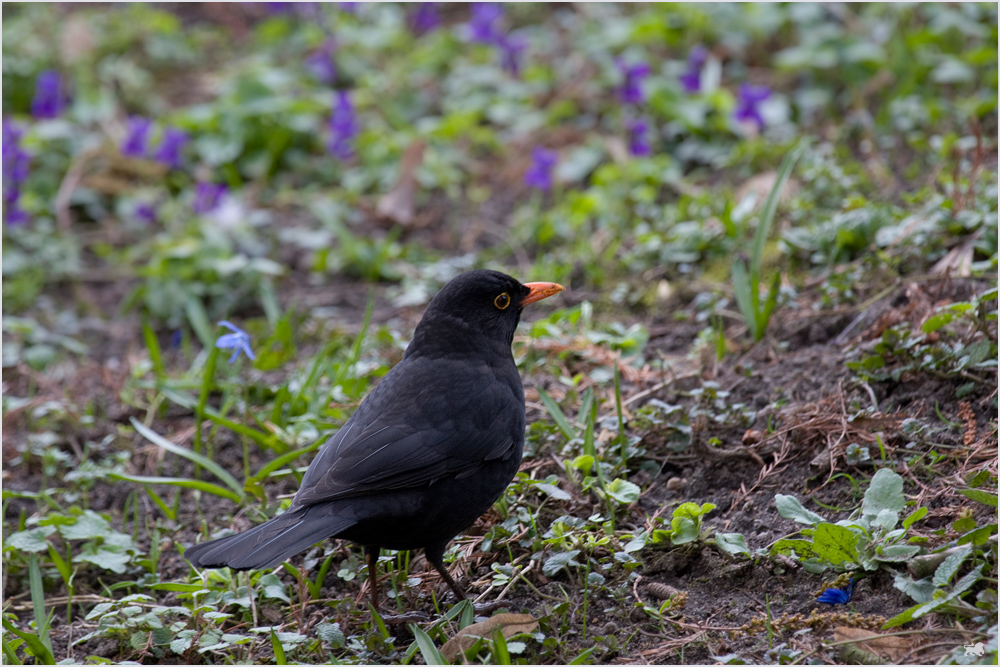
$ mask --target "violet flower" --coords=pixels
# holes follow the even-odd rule
[[[639,62],[632,65],[628,65],[623,61],[619,59],[617,64],[624,77],[624,81],[620,90],[620,97],[623,102],[627,104],[641,104],[646,100],[641,84],[643,79],[650,74],[651,70],[648,64],[644,62]]]
[[[140,202],[135,204],[132,211],[132,215],[138,220],[147,224],[152,224],[156,222],[156,209],[155,204],[148,202]]]
[[[552,187],[552,172],[558,160],[558,156],[556,152],[545,149],[544,147],[538,146],[533,149],[532,154],[532,163],[524,174],[524,183],[528,186],[543,191],[549,191]]]
[[[328,37],[319,48],[305,58],[305,63],[307,67],[316,77],[321,82],[327,85],[331,85],[335,82],[337,74],[337,70],[335,62],[333,58],[333,54],[336,49],[336,43],[332,37]]]
[[[739,88],[737,105],[734,112],[735,119],[742,122],[753,121],[757,124],[758,131],[763,130],[765,123],[760,111],[760,104],[771,96],[771,90],[765,86],[754,86],[743,82]]]
[[[224,184],[214,184],[210,182],[199,182],[196,186],[194,199],[192,204],[192,208],[195,213],[201,215],[209,212],[215,209],[220,203],[222,197],[228,189]]]
[[[120,147],[120,151],[123,156],[133,158],[142,158],[146,157],[148,149],[147,145],[149,133],[152,128],[152,121],[147,118],[135,116],[129,118],[126,136]]]
[[[470,8],[471,14],[467,26],[467,30],[470,41],[485,44],[496,44],[502,35],[497,24],[503,15],[503,10],[498,3],[484,2],[486,3],[473,3]]]
[[[3,207],[4,223],[12,225],[24,224],[30,220],[28,214],[19,207],[19,199],[21,192],[21,186],[28,177],[31,157],[24,151],[20,144],[23,133],[23,129],[4,118],[2,125],[2,173]]]
[[[421,35],[431,31],[441,25],[441,19],[439,13],[439,2],[421,2],[417,4],[415,11],[409,14],[407,21],[414,33]]]
[[[31,114],[38,119],[50,119],[58,117],[65,109],[65,100],[63,95],[61,77],[59,73],[53,70],[45,70],[40,73],[36,80],[36,90],[31,105]]]
[[[330,153],[342,160],[348,160],[354,153],[353,143],[360,129],[348,91],[338,91],[336,94],[334,107],[328,123],[331,133],[328,149]]]
[[[181,166],[181,153],[183,148],[189,140],[188,134],[177,128],[169,127],[165,129],[156,153],[153,157],[156,161],[174,169],[179,169]]]
[[[234,363],[242,351],[251,361],[255,361],[256,357],[250,345],[250,339],[249,334],[235,326],[231,322],[223,320],[217,323],[218,325],[229,329],[232,333],[220,335],[215,344],[218,349],[234,350],[233,356],[228,360],[230,364]]]
[[[632,156],[647,156],[652,154],[652,150],[650,144],[647,134],[649,129],[648,123],[643,119],[636,119],[628,122],[629,142],[629,149]]]
[[[689,55],[687,63],[687,69],[679,78],[684,90],[689,93],[696,93],[700,91],[700,87],[701,71],[708,57],[708,51],[701,44],[694,47]]]
[[[524,40],[518,36],[503,35],[498,40],[497,45],[500,50],[500,59],[502,68],[510,74],[515,77],[520,75],[520,58],[527,46]]]

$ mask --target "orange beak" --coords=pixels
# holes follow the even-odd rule
[[[558,293],[565,289],[563,286],[556,283],[542,282],[532,282],[523,284],[531,290],[528,295],[522,300],[521,305],[524,306],[542,300]]]

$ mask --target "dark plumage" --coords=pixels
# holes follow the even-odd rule
[[[243,533],[190,547],[184,554],[195,567],[230,567],[238,570],[270,568],[323,539],[334,536],[364,544],[368,559],[373,601],[377,607],[374,564],[380,548],[405,550],[421,548],[458,596],[465,597],[443,566],[443,554],[449,540],[475,522],[500,496],[517,471],[522,455],[526,415],[522,385],[510,348],[523,306],[563,290],[556,283],[522,283],[502,273],[482,270],[465,273],[450,281],[429,304],[400,363],[385,376],[341,429],[327,440],[310,466],[287,512]]]

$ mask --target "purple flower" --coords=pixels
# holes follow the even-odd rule
[[[700,83],[701,71],[707,59],[708,51],[703,46],[697,45],[690,53],[688,59],[688,68],[679,78],[685,91],[689,93],[697,93],[700,89]]]
[[[763,130],[765,123],[760,111],[760,104],[771,96],[771,90],[765,86],[754,86],[743,82],[739,88],[737,104],[734,113],[735,120],[743,122],[752,121],[756,122],[758,130]]]
[[[152,128],[152,121],[146,118],[136,116],[129,118],[126,136],[120,147],[120,152],[124,156],[132,158],[144,158],[147,153],[148,134]]]
[[[148,202],[139,202],[133,207],[132,214],[137,220],[147,224],[152,224],[156,222],[156,209],[155,204]]]
[[[471,14],[467,29],[470,41],[485,44],[495,44],[502,35],[497,23],[503,16],[503,10],[498,3],[485,2],[487,3],[475,3],[471,5]]]
[[[174,169],[179,169],[181,166],[181,152],[183,148],[189,140],[187,133],[176,128],[169,127],[165,129],[158,148],[154,156],[154,160]]]
[[[500,50],[500,55],[501,65],[503,69],[513,76],[519,76],[520,72],[520,57],[527,45],[523,39],[516,36],[504,35],[499,38],[497,45]]]
[[[439,13],[439,3],[435,2],[418,2],[415,10],[408,17],[408,22],[411,28],[417,35],[421,35],[430,31],[442,24]]]
[[[31,156],[19,145],[24,130],[4,118],[2,125],[2,173],[3,207],[4,222],[11,225],[23,224],[29,221],[28,214],[19,207],[20,187],[28,177]]]
[[[195,196],[192,205],[193,212],[200,215],[207,213],[213,210],[218,206],[223,195],[227,191],[227,187],[223,184],[215,184],[208,182],[200,182],[196,185]]]
[[[650,68],[648,64],[644,62],[639,62],[632,65],[627,65],[623,60],[618,60],[617,64],[624,77],[624,81],[620,90],[620,96],[622,101],[627,104],[642,104],[645,100],[645,95],[642,89],[641,84],[642,80],[650,74]]]
[[[647,122],[643,119],[638,119],[628,122],[629,142],[629,147],[630,153],[634,156],[647,156],[652,154],[652,150],[647,135],[649,127]]]
[[[354,154],[353,142],[360,129],[348,91],[337,91],[335,98],[335,105],[328,123],[331,133],[331,137],[328,146],[329,152],[340,159],[347,160]]]
[[[338,5],[341,11],[352,14],[355,14],[357,10],[360,3],[356,2],[339,2]]]
[[[834,588],[828,588],[818,597],[818,601],[829,604],[845,604],[851,601],[853,593],[853,578],[852,576],[846,589]]]
[[[550,190],[552,186],[552,172],[558,160],[558,156],[556,152],[547,150],[543,147],[539,146],[533,149],[532,154],[532,163],[525,172],[524,177],[524,183],[528,186],[544,191]]]
[[[234,333],[224,334],[219,337],[216,342],[216,347],[220,349],[234,350],[234,353],[229,360],[230,364],[234,363],[242,351],[252,362],[256,359],[255,355],[250,345],[250,339],[248,334],[228,321],[220,321],[217,324],[228,329]]]
[[[333,38],[330,37],[325,40],[321,46],[312,53],[305,59],[305,63],[308,69],[315,75],[318,80],[327,85],[331,85],[335,82],[337,74],[336,64],[333,58],[333,54],[336,49],[336,44]]]
[[[36,80],[36,90],[31,105],[31,112],[34,117],[40,119],[49,119],[58,117],[63,111],[65,107],[65,101],[62,90],[61,77],[59,73],[53,70],[45,70],[39,74]]]

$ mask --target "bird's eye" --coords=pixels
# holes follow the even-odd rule
[[[494,304],[497,308],[501,310],[505,310],[509,306],[511,301],[510,297],[508,293],[505,292],[498,295],[494,300]]]

